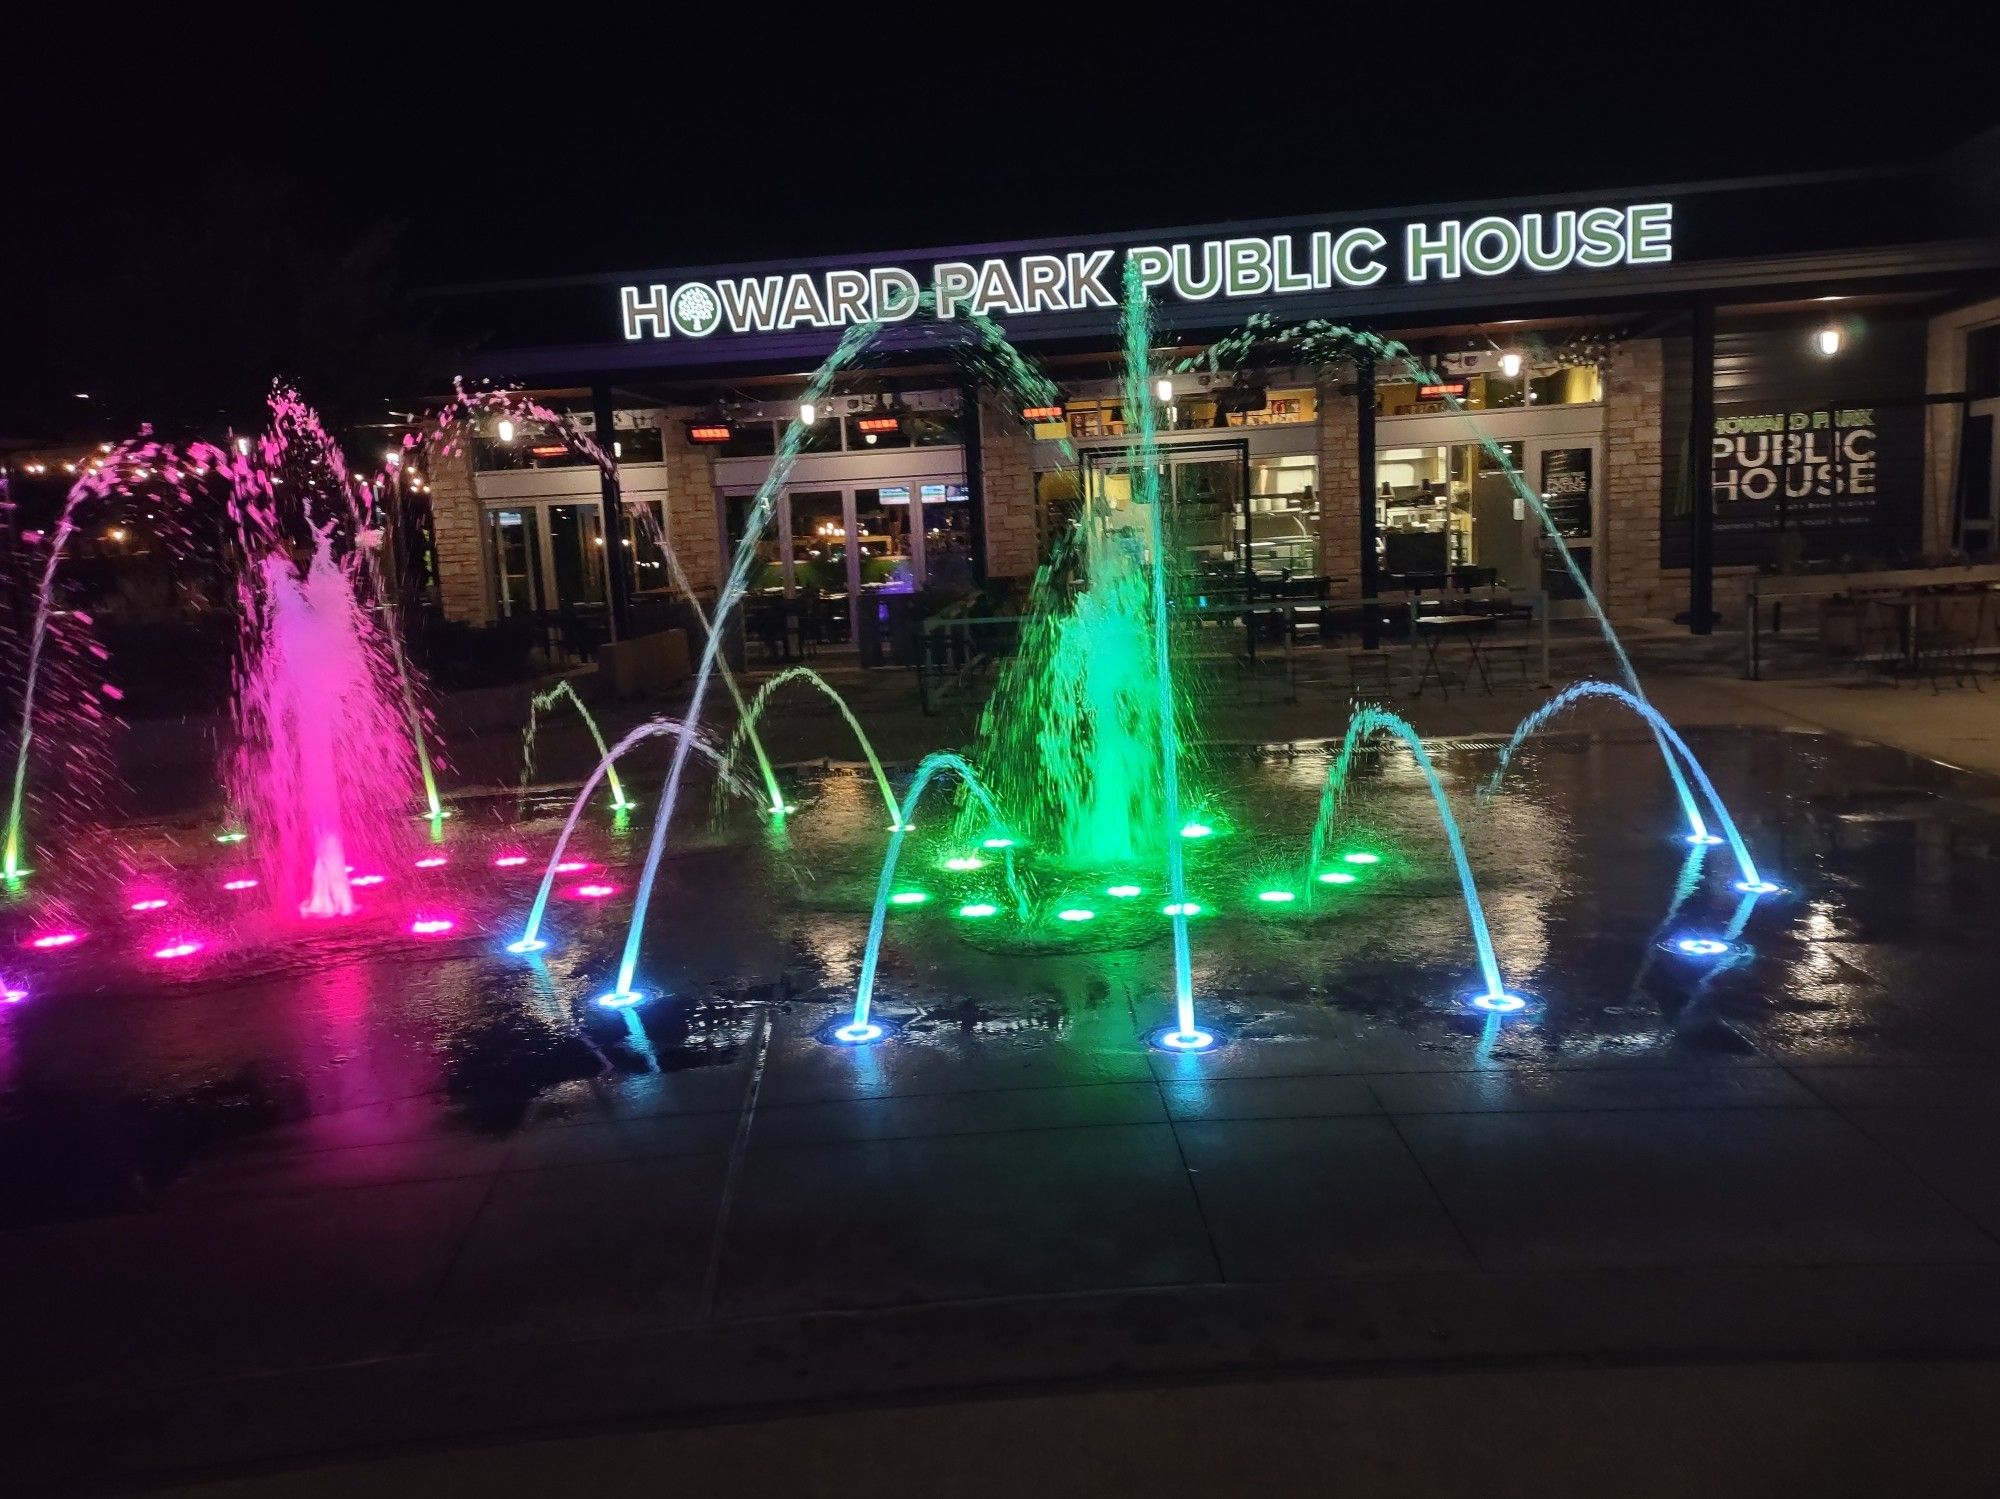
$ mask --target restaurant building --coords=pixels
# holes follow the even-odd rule
[[[674,591],[644,512],[668,535],[694,592],[713,594],[791,420],[810,417],[751,574],[752,588],[820,600],[829,639],[855,634],[863,600],[890,593],[958,594],[1027,579],[1083,501],[1123,495],[1129,399],[1121,384],[1120,294],[1128,268],[1150,289],[1155,356],[1148,380],[1176,527],[1195,569],[1250,581],[1322,580],[1330,598],[1356,600],[1442,579],[1493,583],[1581,607],[1504,470],[1511,463],[1534,485],[1614,619],[1729,620],[1749,574],[1993,557],[2000,497],[2000,136],[1990,134],[1909,168],[1755,178],[1061,239],[619,273],[438,292],[447,321],[496,330],[470,363],[475,376],[522,385],[611,440],[621,464],[618,494],[549,433],[492,429],[429,475],[437,596],[448,617],[482,624],[519,614],[603,607],[617,623],[635,600]],[[989,321],[1057,386],[1031,399],[979,334]],[[809,376],[857,326],[881,320],[867,346],[804,411]],[[1204,354],[1254,320],[1263,328],[1237,358]],[[1333,324],[1408,346],[1415,359],[1334,335]]]

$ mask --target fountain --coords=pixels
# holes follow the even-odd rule
[[[1165,936],[1170,1019],[1149,1037],[1165,1051],[1200,1052],[1223,1038],[1197,1005],[1192,923],[1230,914],[1211,881],[1239,824],[1200,745],[1179,616],[1184,592],[1163,478],[1160,410],[1171,398],[1171,371],[1156,364],[1146,290],[1129,267],[1121,313],[1126,438],[1115,483],[1079,487],[1083,511],[1035,579],[1019,652],[1003,672],[972,749],[928,755],[901,791],[843,695],[817,671],[795,666],[771,676],[747,702],[721,657],[721,643],[805,434],[788,422],[709,614],[694,606],[704,642],[682,714],[640,723],[610,744],[569,680],[534,693],[523,734],[521,793],[533,780],[536,736],[546,712],[567,701],[582,717],[598,756],[545,852],[510,830],[494,854],[460,862],[506,872],[541,863],[540,879],[507,951],[535,960],[550,947],[549,908],[559,877],[595,867],[572,851],[591,797],[607,784],[616,831],[631,807],[618,762],[642,741],[666,740],[670,757],[632,891],[616,968],[594,1002],[621,1011],[670,986],[640,984],[640,954],[690,761],[713,766],[719,793],[752,801],[777,823],[792,814],[757,728],[778,692],[801,681],[830,699],[853,734],[888,819],[850,1007],[826,1040],[859,1047],[895,1032],[875,1010],[882,949],[893,907],[921,923],[929,891],[897,888],[920,803],[941,777],[956,784],[957,815],[934,820],[963,942],[1011,952],[1136,950]],[[380,499],[415,455],[463,446],[482,420],[540,422],[616,482],[617,463],[571,421],[513,392],[460,387],[423,433],[411,433],[374,478],[352,476],[319,418],[287,388],[274,393],[269,434],[179,456],[148,442],[120,451],[103,479],[72,494],[44,568],[16,768],[8,870],[16,871],[36,675],[62,543],[77,508],[143,465],[211,469],[229,485],[237,526],[244,633],[236,707],[238,747],[227,772],[233,826],[217,839],[248,839],[257,871],[217,882],[238,898],[321,919],[360,914],[359,891],[403,894],[386,870],[408,866],[413,884],[395,925],[405,936],[450,944],[467,933],[467,876],[451,872],[465,828],[444,848],[445,803],[383,562]],[[1354,848],[1327,864],[1357,759],[1387,738],[1415,763],[1454,872],[1480,980],[1468,1003],[1493,1019],[1528,1007],[1502,976],[1465,833],[1438,768],[1410,722],[1381,706],[1356,708],[1323,779],[1301,884],[1258,869],[1242,914],[1299,930],[1327,914],[1329,895],[1379,873],[1373,851]],[[1724,935],[1661,933],[1684,959],[1727,959],[1758,895],[1772,892],[1702,765],[1645,697],[1632,664],[1541,504],[1496,444],[1487,445],[1554,540],[1629,685],[1579,682],[1525,718],[1495,764],[1480,803],[1491,800],[1522,745],[1560,714],[1588,698],[1614,701],[1644,722],[1681,797],[1694,845],[1667,927],[1697,884],[1705,845],[1728,842],[1744,900]],[[1057,391],[985,318],[961,318],[957,358],[981,379],[1028,404],[1048,404]],[[1246,357],[1256,343],[1420,365],[1396,343],[1320,323],[1285,330],[1260,322],[1209,350],[1207,364]],[[805,402],[819,402],[868,349],[876,326],[852,327],[806,385]],[[208,935],[160,928],[143,939],[152,960],[193,967],[212,960]],[[709,688],[719,674],[737,714],[725,751],[703,729]],[[30,949],[59,955],[89,930],[60,911],[34,930]],[[565,889],[581,924],[622,885],[595,872]],[[675,586],[694,600],[670,537],[643,511]],[[124,902],[128,917],[154,917],[173,903],[149,891]],[[400,846],[421,819],[437,848],[412,861]],[[761,790],[736,774],[745,747],[755,754]],[[512,798],[517,823],[529,818],[525,794]]]
[[[239,744],[229,778],[231,799],[258,832],[253,844],[265,887],[281,907],[312,917],[348,916],[356,909],[348,873],[356,860],[378,865],[392,853],[395,841],[375,810],[386,798],[392,805],[412,794],[408,746],[385,651],[370,619],[358,603],[350,569],[333,559],[331,521],[315,534],[303,576],[287,550],[273,550],[250,566],[236,714]]]

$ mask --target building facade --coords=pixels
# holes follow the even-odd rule
[[[2000,240],[1994,232],[2000,142],[1985,138],[1910,170],[1753,180],[769,265],[704,267],[445,293],[449,313],[508,331],[477,355],[475,373],[535,390],[619,456],[615,524],[597,471],[551,432],[487,430],[430,473],[438,598],[447,616],[477,623],[687,591],[712,597],[747,534],[755,498],[778,471],[774,511],[745,564],[752,591],[820,600],[829,637],[853,636],[868,598],[915,591],[941,599],[1028,578],[1083,504],[1122,502],[1131,428],[1154,423],[1178,539],[1195,569],[1249,584],[1311,580],[1335,599],[1381,595],[1440,578],[1489,582],[1577,606],[1575,581],[1508,472],[1523,475],[1614,619],[1727,616],[1751,573],[1993,555],[2000,504]],[[1121,302],[1141,284],[1152,321],[1142,381],[1127,378]]]

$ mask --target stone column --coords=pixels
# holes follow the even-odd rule
[[[713,474],[713,452],[708,448],[689,444],[685,421],[662,417],[663,459],[667,475],[666,533],[690,587],[705,598],[714,596],[729,560],[722,556],[724,546]]]
[[[431,510],[436,552],[440,604],[446,619],[480,625],[493,622],[495,610],[484,547],[483,520],[467,446],[461,443],[449,446],[434,444],[420,451]]]
[[[1614,622],[1672,615],[1665,607],[1666,584],[1661,572],[1660,532],[1663,491],[1662,419],[1663,349],[1659,339],[1624,340],[1613,346],[1604,369],[1605,466],[1600,503],[1605,507],[1599,543],[1606,550],[1602,572],[1605,607]]]
[[[982,463],[982,499],[988,579],[1027,578],[1035,572],[1038,555],[1038,502],[1033,465],[1033,438],[1017,411],[990,394],[982,394],[978,409]]]
[[[1351,369],[1345,366],[1324,370],[1316,383],[1319,528],[1319,570],[1323,575],[1342,580],[1333,585],[1336,597],[1359,597],[1360,569],[1357,421]]]

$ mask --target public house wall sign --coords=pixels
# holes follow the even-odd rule
[[[916,317],[929,290],[934,318],[1032,316],[1117,308],[1127,264],[1150,292],[1192,303],[1373,287],[1392,276],[1403,284],[1668,263],[1673,255],[1673,206],[1665,202],[1408,223],[1391,234],[1368,226],[935,262],[916,268],[891,265],[620,286],[621,327],[625,340],[835,329],[875,320],[892,324]]]

